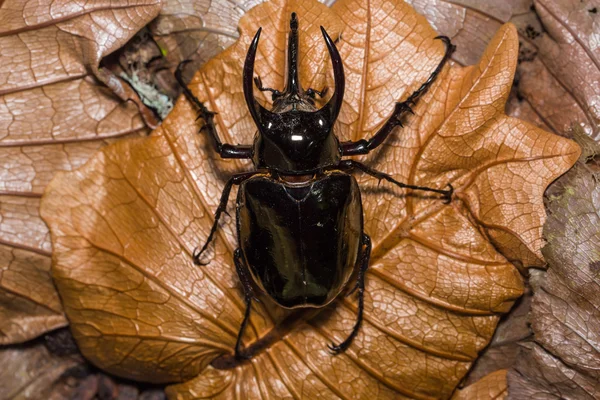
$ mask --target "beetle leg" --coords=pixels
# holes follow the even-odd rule
[[[204,265],[208,264],[200,261],[202,255],[212,240],[217,230],[220,217],[223,212],[227,213],[226,209],[230,193],[233,185],[238,185],[259,172],[255,171],[249,172],[237,174],[231,177],[226,183],[222,192],[220,201],[214,216],[214,221],[208,237],[206,241],[200,250],[196,248],[193,253],[193,257],[195,265]]]
[[[380,180],[386,180],[402,188],[439,193],[443,195],[444,203],[449,204],[451,200],[454,190],[451,184],[448,183],[448,189],[446,190],[430,188],[428,187],[411,185],[400,182],[396,180],[387,174],[373,169],[357,161],[351,160],[344,160],[337,166],[344,169],[357,169]]]
[[[363,319],[365,280],[365,275],[368,268],[370,258],[371,246],[371,239],[367,234],[363,233],[361,242],[361,246],[364,248],[358,262],[359,262],[359,269],[356,286],[352,291],[358,290],[358,306],[357,319],[351,333],[343,342],[338,345],[331,343],[328,347],[333,354],[338,354],[346,350],[350,345],[357,334]]]
[[[422,94],[424,94],[434,82],[444,66],[447,62],[455,49],[449,38],[445,36],[439,36],[435,38],[442,40],[447,48],[444,56],[436,68],[425,82],[404,101],[396,103],[395,109],[391,116],[382,127],[374,136],[367,140],[363,139],[356,141],[352,141],[341,143],[342,155],[346,156],[366,154],[380,145],[384,142],[396,126],[402,127],[402,118],[408,113],[413,113],[411,106],[415,105]]]
[[[175,74],[176,79],[182,88],[183,92],[187,99],[195,105],[199,111],[199,115],[198,117],[203,119],[205,123],[201,130],[202,131],[206,130],[211,137],[215,145],[217,151],[222,158],[229,158],[246,159],[252,157],[252,146],[246,145],[233,145],[221,142],[214,123],[214,117],[216,113],[210,111],[191,91],[184,82],[181,69],[190,60],[185,60],[180,63],[177,68]]]
[[[243,321],[242,321],[236,342],[235,349],[235,359],[249,359],[249,356],[242,353],[242,340],[245,329],[248,323],[251,311],[251,303],[253,299],[257,300],[254,295],[254,291],[249,277],[247,271],[247,269],[243,262],[240,248],[234,251],[234,262],[238,276],[243,286],[245,299],[246,308]]]

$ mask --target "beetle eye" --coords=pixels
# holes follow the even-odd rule
[[[322,119],[319,119],[318,122],[321,127],[324,126],[324,123]]]

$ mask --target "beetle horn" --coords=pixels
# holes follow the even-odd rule
[[[243,86],[244,96],[252,117],[257,126],[260,126],[264,116],[268,118],[273,113],[265,108],[256,101],[253,94],[253,79],[255,59],[258,44],[262,28],[259,28],[254,37],[248,50],[243,69]]]
[[[301,90],[299,79],[298,60],[299,51],[298,48],[298,22],[297,15],[295,12],[291,14],[290,25],[290,32],[288,40],[287,69],[286,86],[284,92],[285,95],[299,94]]]
[[[335,86],[335,91],[327,104],[321,109],[329,109],[332,121],[336,120],[340,111],[343,100],[345,88],[345,79],[343,66],[341,57],[333,41],[329,36],[324,28],[320,26],[333,66]]]

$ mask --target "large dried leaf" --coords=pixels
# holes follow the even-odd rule
[[[520,42],[520,51],[514,89],[507,105],[507,113],[564,136],[581,138],[579,131],[598,139],[600,122],[598,107],[600,95],[600,85],[596,84],[600,78],[600,55],[597,44],[598,20],[600,5],[597,1],[523,0],[499,1],[489,0],[441,2],[437,0],[412,0],[412,4],[429,19],[439,32],[449,35],[460,45],[453,58],[462,63],[474,62],[483,52],[486,40],[505,22],[510,21],[517,25]],[[493,341],[488,350],[483,354],[469,378],[491,370],[507,368],[519,352],[520,346],[516,341],[499,346]],[[573,128],[582,126],[583,130]]]
[[[376,191],[376,182],[360,176],[367,230],[375,244],[367,280],[366,313],[362,329],[348,352],[333,358],[324,343],[343,339],[353,324],[356,305],[352,298],[342,299],[315,318],[297,313],[281,325],[284,315],[266,300],[255,306],[245,341],[246,345],[267,347],[247,363],[226,365],[245,309],[231,257],[236,242],[231,223],[225,223],[206,266],[200,269],[192,264],[192,251],[208,234],[223,184],[230,173],[248,165],[217,159],[206,137],[199,135],[193,107],[184,99],[150,138],[120,142],[105,149],[77,172],[58,174],[47,189],[41,213],[51,228],[55,263],[53,272],[79,347],[92,362],[118,375],[157,382],[190,381],[169,388],[173,398],[231,398],[238,392],[249,398],[307,397],[448,398],[492,336],[500,314],[507,311],[522,292],[522,280],[509,260],[540,265],[541,227],[545,217],[541,196],[546,186],[574,163],[580,153],[577,145],[503,114],[516,65],[518,41],[514,27],[506,26],[495,36],[479,64],[471,67],[446,67],[404,128],[366,162],[407,182],[442,187],[451,181],[457,192],[451,205],[443,205],[439,199],[419,198],[388,187]],[[218,128],[225,141],[249,144],[255,130],[241,94],[242,63],[250,40],[259,25],[264,28],[256,68],[266,85],[281,87],[288,17],[293,10],[300,16],[302,85],[319,88],[328,81],[328,62],[318,27],[323,24],[334,37],[344,32],[339,45],[347,75],[347,93],[337,129],[342,139],[372,135],[394,108],[394,102],[405,98],[425,80],[444,54],[443,46],[425,20],[401,1],[338,1],[331,10],[318,3],[279,0],[256,7],[240,21],[240,40],[196,73],[190,87],[217,115]]]
[[[439,32],[450,36],[459,47],[453,58],[462,64],[475,62],[483,52],[488,41],[502,24],[511,21],[518,27],[521,47],[517,72],[517,89],[508,109],[510,115],[525,119],[564,136],[573,124],[583,126],[587,134],[597,138],[600,133],[599,85],[590,83],[600,81],[600,52],[597,42],[599,3],[594,0],[514,0],[507,1],[485,0],[456,0],[451,2],[436,0],[409,0],[412,5],[426,17]]]
[[[59,300],[49,276],[51,246],[48,231],[38,214],[39,197],[56,171],[71,170],[82,165],[110,139],[129,136],[145,131],[144,124],[135,105],[122,102],[97,79],[110,79],[108,75],[98,70],[99,59],[119,48],[138,30],[151,20],[159,11],[159,1],[128,1],[80,3],[65,1],[40,1],[33,5],[27,2],[8,0],[0,4],[0,289],[0,344],[21,342],[66,324]]]
[[[558,181],[552,190],[549,206],[550,214],[544,230],[548,243],[543,251],[549,263],[549,269],[540,287],[535,293],[530,317],[536,343],[521,354],[515,369],[510,375],[511,398],[565,398],[592,399],[600,397],[600,312],[598,308],[600,300],[600,194],[598,179],[600,172],[597,168],[578,163],[575,168]]]

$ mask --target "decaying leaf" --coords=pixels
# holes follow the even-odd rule
[[[589,158],[594,153],[584,141],[589,136],[599,138],[600,115],[598,111],[598,100],[600,96],[600,85],[595,84],[600,78],[600,56],[596,39],[599,26],[600,5],[597,1],[527,0],[496,1],[488,0],[441,2],[437,0],[410,0],[417,10],[423,13],[439,32],[451,36],[458,47],[453,59],[463,64],[473,62],[483,53],[488,38],[505,22],[512,21],[518,28],[520,45],[519,58],[514,87],[507,105],[507,114],[528,121],[542,128],[567,137],[574,138],[582,147],[582,157]],[[500,369],[508,368],[511,359],[516,359],[520,346],[514,342],[502,347],[495,346],[494,341],[481,357],[469,377],[488,372],[493,368]]]
[[[506,370],[513,366],[522,348],[523,341],[530,339],[532,335],[529,327],[528,316],[531,306],[531,302],[532,298],[531,293],[526,293],[513,308],[508,315],[504,316],[498,325],[495,333],[489,345],[480,355],[475,362],[464,382],[460,386],[467,386],[475,383],[488,375],[493,373],[498,370]]]
[[[566,135],[573,125],[581,125],[587,134],[597,139],[600,132],[600,110],[599,106],[600,86],[589,83],[600,81],[600,51],[597,45],[597,33],[599,29],[599,4],[593,0],[513,0],[507,1],[485,0],[458,0],[450,2],[435,0],[408,0],[414,7],[427,18],[440,33],[450,36],[458,46],[454,59],[464,65],[475,62],[483,52],[488,41],[504,22],[512,22],[518,27],[520,43],[519,65],[517,71],[517,90],[507,109],[509,115],[521,118],[561,135]]]
[[[76,368],[84,361],[79,357],[57,357],[49,352],[43,343],[37,343],[0,349],[0,363],[3,367],[0,371],[0,381],[2,385],[0,392],[0,400],[21,400],[32,399],[62,400],[72,397],[75,392],[75,388],[68,385],[68,371]]]
[[[506,378],[507,370],[498,370],[486,376],[474,383],[462,389],[456,391],[451,400],[504,400],[507,396]]]
[[[543,231],[548,242],[543,251],[549,263],[549,269],[534,297],[530,319],[536,342],[520,355],[515,370],[510,373],[510,395],[515,399],[545,396],[540,398],[566,398],[591,399],[600,397],[600,356],[599,352],[600,334],[600,314],[598,307],[600,300],[600,246],[600,187],[598,183],[600,169],[579,162],[576,167],[557,182],[551,189],[549,207],[550,215]]]
[[[42,1],[34,3],[9,0],[0,3],[0,321],[0,344],[23,342],[66,323],[59,300],[49,276],[51,247],[48,230],[39,216],[38,208],[42,192],[56,171],[71,170],[83,165],[97,150],[112,140],[146,132],[136,107],[130,103],[123,103],[97,80],[110,78],[97,69],[101,57],[117,49],[159,12],[158,1],[118,1],[107,4],[100,2],[82,4],[65,1]]]
[[[176,67],[180,61],[187,60],[191,61],[185,66],[184,77],[189,72],[189,78],[207,61],[234,43],[239,36],[237,29],[239,19],[253,7],[263,2],[265,0],[239,0],[233,3],[226,0],[194,1],[185,0],[166,0],[158,17],[149,25],[154,37],[166,54],[171,66]],[[336,0],[320,0],[325,4],[330,6]]]
[[[489,342],[499,318],[523,292],[521,277],[509,260],[528,265],[541,265],[541,227],[545,218],[542,197],[546,185],[573,165],[580,152],[576,144],[503,114],[518,56],[518,41],[514,27],[506,25],[494,37],[479,64],[469,67],[446,67],[401,130],[378,153],[363,160],[403,181],[442,188],[451,181],[456,195],[449,206],[433,198],[422,198],[386,187],[377,191],[377,182],[360,175],[367,230],[375,242],[367,282],[365,322],[349,351],[333,358],[328,352],[325,343],[345,338],[355,319],[356,303],[348,297],[319,314],[282,313],[265,298],[255,308],[245,342],[256,354],[249,363],[228,362],[245,309],[231,257],[236,241],[230,221],[220,231],[208,265],[200,269],[192,264],[192,251],[207,236],[225,179],[232,171],[250,167],[246,164],[218,159],[205,136],[196,134],[199,127],[193,107],[181,98],[173,112],[149,138],[123,141],[106,148],[75,172],[58,174],[48,187],[42,205],[42,216],[51,228],[55,266],[52,271],[79,347],[92,362],[117,375],[156,382],[184,382],[169,388],[171,398],[231,398],[242,392],[246,398],[334,398],[449,398],[482,348]],[[260,25],[263,29],[256,70],[267,86],[282,87],[287,24],[292,10],[300,17],[301,80],[304,87],[321,87],[329,81],[329,65],[318,26],[323,25],[334,38],[342,35],[338,44],[346,69],[346,97],[337,128],[342,139],[371,136],[401,100],[425,81],[443,55],[444,47],[426,21],[404,2],[340,0],[330,9],[316,2],[277,0],[256,7],[240,20],[241,39],[197,72],[190,87],[215,113],[221,138],[232,143],[250,143],[255,130],[243,100],[241,88],[242,65],[251,37]]]

